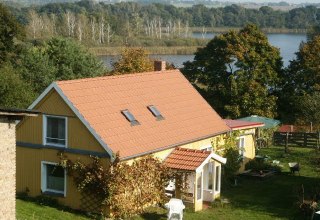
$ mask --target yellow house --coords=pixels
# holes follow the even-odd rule
[[[221,165],[225,163],[226,159],[219,156],[212,151],[212,143],[217,138],[230,131],[230,128],[192,86],[179,70],[163,70],[133,74],[54,82],[35,100],[30,109],[42,112],[42,117],[32,118],[26,118],[17,125],[17,192],[28,192],[29,196],[48,195],[57,198],[60,203],[75,209],[87,209],[87,198],[77,191],[76,186],[63,168],[56,166],[59,161],[58,153],[63,152],[69,159],[74,160],[80,159],[84,162],[90,162],[89,155],[99,156],[106,166],[113,159],[113,155],[118,152],[123,162],[129,162],[145,155],[152,155],[162,160],[171,168],[188,170],[193,173],[190,178],[190,189],[191,201],[196,211],[202,209],[203,201],[211,201],[220,196],[221,178]]]
[[[239,153],[242,158],[241,166],[239,170],[239,172],[243,172],[245,169],[245,164],[250,160],[254,159],[256,155],[255,152],[255,137],[257,128],[265,126],[264,125],[264,123],[258,122],[252,122],[239,120],[235,120],[225,119],[226,124],[230,127],[231,131],[231,132],[236,131],[239,133],[237,139],[237,144],[239,149]]]

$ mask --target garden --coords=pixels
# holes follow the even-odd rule
[[[310,219],[312,214],[309,201],[317,200],[320,194],[319,169],[320,165],[319,160],[320,154],[317,150],[309,148],[301,148],[293,147],[289,148],[289,153],[284,153],[284,147],[271,147],[261,149],[257,154],[268,157],[267,163],[274,161],[279,161],[279,165],[283,171],[264,179],[257,178],[249,178],[245,176],[239,176],[237,179],[237,185],[231,184],[224,186],[222,190],[222,199],[207,205],[209,207],[203,211],[195,213],[187,208],[184,213],[184,219],[267,219]],[[17,198],[17,219],[86,219],[99,218],[96,216],[91,216],[86,214],[82,214],[60,207],[55,208],[47,206],[45,202],[25,201]],[[151,207],[145,213],[133,218],[133,220],[148,219],[153,219],[157,220],[166,219],[166,209],[159,207]],[[297,173],[291,173],[288,163],[297,161],[300,165],[300,175]],[[227,199],[228,203],[223,202]]]

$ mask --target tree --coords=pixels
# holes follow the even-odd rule
[[[146,51],[141,48],[127,48],[121,53],[119,61],[115,62],[113,65],[114,70],[113,70],[111,74],[116,75],[118,75],[128,73],[137,73],[142,72],[153,71],[153,62],[148,56],[146,52]]]
[[[16,67],[23,80],[27,83],[31,85],[34,91],[39,94],[51,83],[56,79],[58,69],[50,58],[46,50],[41,46],[27,46],[23,48],[19,54],[19,61]]]
[[[307,125],[312,122],[314,126],[319,126],[320,124],[320,110],[319,112],[320,106],[320,92],[315,92],[313,95],[307,94],[303,96],[298,97],[297,101],[297,105],[300,107],[297,113],[297,122],[300,124]]]
[[[14,41],[16,38],[19,39],[23,39],[24,35],[24,29],[22,28],[14,17],[14,16],[10,14],[8,10],[0,3],[0,64],[1,64],[8,60],[12,53],[15,49],[15,45]]]
[[[32,86],[34,92],[38,94],[42,92],[48,85],[54,81],[94,77],[104,75],[106,71],[103,65],[103,63],[76,42],[72,40],[60,38],[54,38],[43,44],[32,46],[28,45],[23,48],[19,54],[19,58],[15,65],[19,73],[24,81]]]
[[[282,60],[278,49],[270,45],[266,36],[254,25],[248,25],[238,32],[233,31],[217,36],[208,43],[206,47],[200,49],[196,52],[194,61],[185,63],[185,67],[183,68],[183,72],[189,80],[197,86],[207,99],[222,116],[234,118],[245,116],[252,114],[256,114],[268,117],[276,117],[276,98],[273,94],[276,88],[282,68]]]
[[[32,101],[35,97],[35,95],[30,85],[26,83],[21,79],[19,75],[10,64],[3,64],[0,70],[0,105],[1,107],[12,108],[26,108]]]
[[[98,76],[102,76],[106,71],[103,65],[102,61],[98,60],[95,56],[90,53],[83,47],[79,44],[74,41],[69,39],[59,38],[53,38],[44,45],[44,54],[48,56],[53,65],[56,69],[54,80],[63,80],[83,78],[93,77]]]
[[[285,81],[285,86],[289,87],[295,94],[300,94],[300,95],[305,93],[312,94],[313,92],[320,91],[320,65],[319,67],[320,59],[319,53],[320,49],[320,36],[316,36],[310,41],[301,44],[299,50],[296,54],[296,59],[291,62],[288,68],[287,74],[285,76],[286,80]]]
[[[285,122],[297,123],[309,123],[312,121],[315,123],[319,123],[318,118],[317,120],[318,114],[317,109],[319,104],[320,80],[320,69],[319,65],[320,61],[319,53],[320,49],[320,36],[315,36],[312,40],[301,44],[299,50],[296,54],[296,58],[290,64],[282,76],[281,93],[279,101],[279,107],[280,113]]]

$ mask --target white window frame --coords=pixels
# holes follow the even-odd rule
[[[61,191],[50,189],[47,188],[47,171],[46,166],[49,165],[53,165],[55,166],[59,164],[57,163],[45,161],[41,161],[41,189],[42,193],[49,192],[60,194],[66,197],[67,188],[67,176],[66,169],[64,169],[64,191]]]
[[[199,149],[202,150],[204,150],[208,151],[213,152],[213,146],[211,145],[205,145],[207,146],[203,146]]]
[[[65,147],[65,149],[68,145],[68,118],[63,116],[44,115],[43,115],[43,145],[47,145],[59,147]],[[47,143],[46,137],[47,133],[47,120],[48,116],[50,118],[57,118],[64,119],[65,121],[65,144],[63,145],[64,144],[51,143]]]
[[[221,164],[216,163],[216,165],[214,167],[214,187],[213,189],[215,194],[216,194],[220,193],[221,189]],[[219,178],[217,181],[217,176],[216,172],[218,167],[219,173]]]
[[[241,136],[236,139],[239,140],[239,147],[238,145],[239,151],[239,155],[242,157],[244,157],[245,153],[245,136]],[[243,146],[241,146],[241,144],[242,142],[243,144]],[[243,142],[242,141],[243,139]]]
[[[196,184],[195,185],[197,190],[197,194],[195,195],[196,199],[196,201],[204,200],[203,199],[203,173],[202,171],[197,173],[196,174],[196,182],[195,180]],[[198,200],[198,178],[197,174],[200,174],[201,176],[201,189],[200,187],[201,192],[201,196]]]

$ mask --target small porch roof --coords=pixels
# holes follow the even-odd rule
[[[226,162],[226,158],[224,158],[218,155],[206,150],[198,150],[182,148],[176,148],[176,149],[172,151],[170,155],[168,156],[164,162],[165,165],[170,168],[175,169],[191,171],[195,171],[197,172],[201,170],[204,166],[206,164],[212,159],[221,163],[225,164]]]

